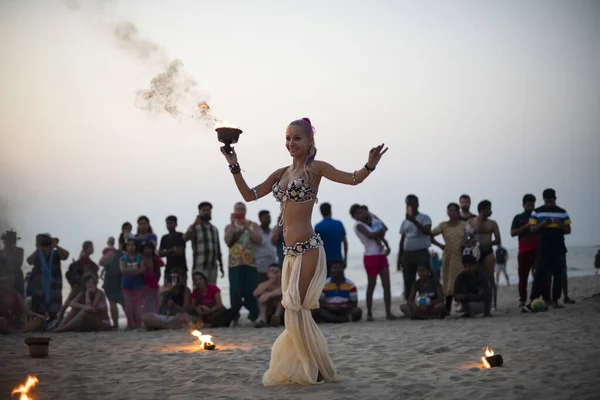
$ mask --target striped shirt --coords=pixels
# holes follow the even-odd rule
[[[216,268],[219,260],[221,260],[221,252],[219,236],[217,228],[211,224],[206,225],[201,223],[191,228],[194,234],[192,241],[193,257],[193,270],[200,269],[208,270]]]
[[[330,304],[344,304],[351,302],[358,301],[358,295],[356,285],[350,280],[344,277],[339,286],[334,282],[332,277],[330,277],[326,280],[325,285],[320,297],[320,300]]]
[[[553,221],[539,231],[539,245],[543,250],[558,253],[566,253],[567,251],[565,244],[563,231],[560,228],[561,225],[570,225],[571,221],[569,215],[566,210],[558,206],[552,207],[541,206],[533,211],[530,217],[529,222],[530,225],[537,225],[542,223],[547,220]],[[561,224],[557,223],[559,220]]]

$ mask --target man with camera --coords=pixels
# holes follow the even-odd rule
[[[246,219],[246,208],[245,204],[240,202],[235,204],[234,211],[231,215],[231,222],[225,229],[225,241],[229,249],[229,274],[231,309],[237,315],[243,304],[249,310],[249,320],[254,322],[259,316],[258,302],[253,293],[257,286],[258,280],[258,275],[255,257],[256,251],[256,246],[260,245],[262,241],[262,234],[260,228],[257,224]]]
[[[36,249],[27,259],[27,263],[33,266],[31,273],[29,285],[31,289],[31,301],[32,311],[38,314],[42,314],[51,320],[55,319],[62,305],[62,292],[63,280],[61,266],[61,261],[69,259],[69,252],[58,245],[60,239],[52,237],[49,233],[43,233],[36,236]]]

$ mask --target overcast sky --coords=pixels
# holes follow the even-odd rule
[[[445,219],[445,206],[467,192],[473,199],[473,209],[481,199],[490,199],[507,246],[516,248],[516,241],[509,238],[510,221],[521,209],[521,197],[530,191],[539,198],[546,187],[556,188],[559,204],[568,210],[574,224],[569,246],[600,244],[600,76],[600,1],[455,1],[451,2],[359,1],[106,1],[102,11],[92,4],[75,11],[58,1],[0,1],[0,135],[2,229],[10,226],[20,231],[22,245],[31,251],[35,233],[50,231],[75,255],[84,239],[92,239],[101,250],[108,235],[118,235],[121,223],[147,214],[158,234],[164,233],[164,218],[169,214],[178,215],[182,231],[193,221],[199,201],[208,200],[214,204],[213,221],[222,231],[239,196],[213,133],[199,124],[181,124],[166,114],[152,114],[134,107],[135,91],[146,88],[163,66],[152,60],[145,61],[117,43],[109,27],[125,20],[137,25],[140,36],[159,45],[171,59],[181,59],[202,90],[216,115],[239,125],[244,131],[236,148],[245,177],[253,187],[271,172],[291,161],[284,147],[284,131],[290,120],[309,116],[315,125],[318,157],[348,171],[363,167],[369,148],[384,141],[390,148],[377,169],[361,187],[346,187],[324,180],[319,191],[319,202],[332,202],[334,216],[343,220],[349,233],[351,253],[362,253],[347,210],[353,202],[366,203],[391,229],[388,239],[396,248],[407,193],[418,194],[422,210],[437,224]],[[279,207],[270,196],[248,206],[250,218],[266,208],[276,217]],[[314,221],[321,219],[316,205]]]

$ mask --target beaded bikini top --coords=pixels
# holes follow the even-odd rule
[[[278,181],[273,185],[272,189],[273,195],[277,202],[283,203],[287,201],[288,199],[294,202],[309,202],[317,199],[317,192],[309,187],[302,178],[297,178],[289,183],[287,189],[283,190],[280,186]]]

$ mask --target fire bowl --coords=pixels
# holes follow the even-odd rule
[[[496,354],[485,358],[486,360],[489,364],[491,368],[503,366],[503,358],[500,354]]]
[[[216,129],[215,129],[218,135],[219,142],[224,143],[226,152],[231,153],[232,149],[231,144],[234,144],[238,142],[240,135],[243,131],[237,128],[227,127],[221,127]]]
[[[213,342],[213,344],[205,343],[203,347],[204,347],[204,349],[209,350],[213,350],[217,347],[216,346]]]
[[[49,343],[52,338],[42,337],[29,337],[25,339],[25,341],[29,348],[30,357],[35,358],[44,358],[48,356],[49,352]]]

